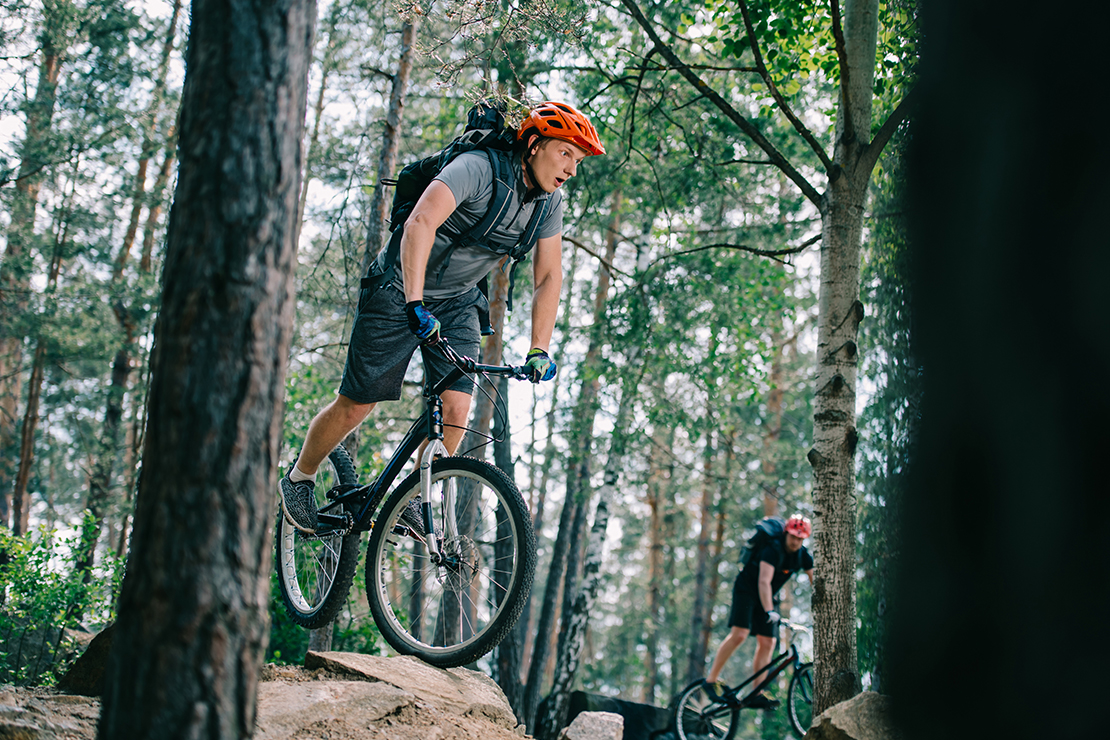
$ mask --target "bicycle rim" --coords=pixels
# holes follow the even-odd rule
[[[408,477],[387,501],[374,524],[367,559],[367,590],[371,610],[382,634],[394,649],[441,667],[465,665],[488,653],[511,629],[521,611],[535,574],[535,538],[518,489],[503,472],[483,461],[466,457],[441,459],[433,462],[431,493],[434,520],[444,562],[433,565],[422,540],[400,521],[400,515],[420,492],[418,472]],[[449,535],[445,502],[450,491],[454,494],[457,531]]]
[[[279,505],[275,529],[276,543],[276,568],[283,600],[287,611],[293,621],[303,627],[318,628],[330,622],[344,604],[357,567],[358,549],[358,534],[344,536],[337,535],[325,536],[305,535],[286,520]],[[326,503],[326,492],[337,484],[354,484],[357,480],[352,461],[344,448],[338,447],[318,472],[315,488],[318,507]]]
[[[799,667],[792,676],[788,693],[788,709],[791,725],[798,738],[803,737],[810,727],[812,720],[813,686],[813,674],[812,663],[806,663]]]
[[[675,706],[675,728],[679,740],[731,740],[736,734],[739,723],[739,709],[714,702],[704,692],[704,681],[697,681],[684,690]]]

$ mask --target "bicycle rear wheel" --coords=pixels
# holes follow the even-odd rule
[[[420,493],[419,470],[405,479],[384,504],[371,532],[366,567],[367,596],[375,622],[388,643],[401,654],[412,655],[438,667],[454,667],[474,662],[494,648],[514,626],[532,586],[536,557],[536,545],[530,517],[515,484],[499,469],[475,458],[449,457],[434,461],[431,468],[431,503],[442,562],[436,565],[430,559],[421,534],[411,531],[399,517]],[[457,535],[446,536],[448,513],[457,521]],[[445,501],[455,500],[453,512],[446,511]]]
[[[739,708],[711,701],[704,689],[705,681],[699,680],[687,686],[680,696],[675,706],[674,720],[677,737],[681,740],[731,740],[735,736],[739,726]]]
[[[283,602],[291,620],[302,627],[316,629],[332,621],[344,604],[357,568],[359,534],[355,533],[346,536],[334,535],[327,536],[307,535],[299,531],[284,518],[279,501],[276,528],[276,569]],[[315,487],[318,507],[327,504],[326,492],[338,484],[353,485],[358,482],[353,463],[345,448],[338,446],[319,470]]]
[[[812,722],[813,684],[813,674],[812,663],[804,663],[793,673],[788,692],[788,712],[791,725],[797,737],[802,738],[808,730]]]

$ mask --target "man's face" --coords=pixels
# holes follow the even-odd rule
[[[550,193],[562,186],[568,179],[574,176],[578,165],[588,154],[585,150],[572,143],[557,139],[545,139],[531,146],[531,156],[529,160],[536,182],[528,184]]]
[[[792,553],[798,551],[802,546],[804,539],[795,535],[790,533],[786,533],[785,546],[788,552]]]

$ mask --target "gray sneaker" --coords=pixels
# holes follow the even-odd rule
[[[308,534],[314,534],[318,528],[317,507],[314,492],[314,482],[307,481],[292,482],[286,474],[280,481],[282,498],[281,502],[284,515],[287,521],[299,530]]]
[[[419,494],[409,501],[404,511],[400,514],[399,521],[419,535],[424,536],[425,532],[421,507],[421,497]]]

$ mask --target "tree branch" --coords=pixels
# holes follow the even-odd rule
[[[563,233],[562,239],[570,243],[579,249],[585,252],[596,259],[607,269],[612,272],[617,273],[627,278],[632,279],[631,275],[617,268],[609,261],[579,240],[572,238]]]
[[[908,116],[912,109],[916,106],[917,98],[917,88],[913,87],[903,98],[880,128],[871,142],[865,147],[860,156],[860,165],[866,168],[862,171],[871,172],[875,165],[883,149],[899,126]]]
[[[796,116],[787,102],[778,89],[763,60],[753,25],[748,11],[747,2],[740,0],[739,4],[758,72],[770,91],[780,109],[791,123],[795,129],[809,145],[821,161],[827,172],[832,172],[833,164],[824,149],[809,130]]]
[[[704,95],[767,154],[773,163],[793,182],[812,203],[820,209],[823,201],[822,195],[786,159],[758,129],[718,94],[678,57],[673,50],[662,41],[651,22],[645,17],[634,0],[621,0],[624,6],[653,42],[657,49],[690,84],[700,93]]]
[[[723,243],[712,244],[666,254],[653,260],[648,266],[648,270],[661,261],[685,255],[713,249],[729,249],[742,251],[761,256],[772,258],[776,258],[800,253],[815,243],[821,240],[822,234],[817,234],[796,247],[767,250],[743,245]]]

